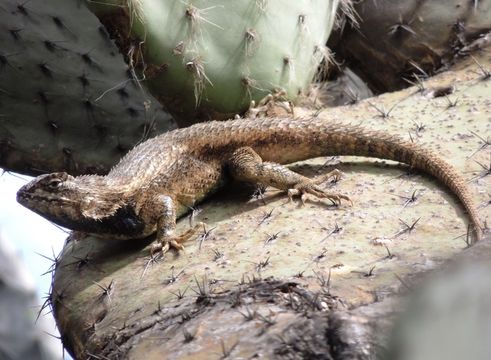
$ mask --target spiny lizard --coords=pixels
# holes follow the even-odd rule
[[[349,197],[341,194],[328,192],[319,187],[319,181],[309,179],[280,165],[322,156],[349,155],[372,157],[398,161],[430,174],[446,185],[460,200],[470,218],[473,227],[475,239],[481,239],[482,228],[475,205],[464,180],[454,167],[432,152],[413,142],[408,142],[381,132],[369,131],[357,126],[331,124],[319,118],[303,119],[276,118],[203,123],[166,133],[142,143],[129,152],[106,176],[89,175],[74,177],[63,172],[41,175],[20,189],[17,194],[17,202],[61,226],[103,237],[126,239],[142,238],[156,232],[156,242],[151,251],[166,251],[170,248],[181,249],[184,241],[194,234],[198,225],[182,234],[175,235],[176,219],[188,212],[190,207],[199,202],[222,186],[229,176],[245,181],[259,183],[287,191],[290,198],[295,195],[301,195],[303,201],[307,194],[339,203],[343,200],[350,201]],[[337,176],[336,172],[327,175]]]

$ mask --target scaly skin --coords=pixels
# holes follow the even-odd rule
[[[332,124],[318,118],[293,120],[289,118],[276,118],[203,123],[166,133],[143,143],[133,149],[105,176],[85,176],[73,177],[64,173],[42,175],[20,189],[16,197],[21,204],[59,225],[103,237],[127,239],[143,238],[157,231],[157,243],[153,249],[167,251],[170,247],[181,248],[181,243],[193,234],[193,228],[180,236],[174,234],[176,219],[188,212],[191,206],[199,202],[223,185],[229,175],[242,180],[261,183],[288,191],[289,196],[310,194],[337,202],[350,199],[345,195],[328,193],[317,187],[318,183],[293,172],[279,165],[321,156],[348,155],[372,157],[399,161],[436,177],[458,197],[468,214],[474,229],[475,240],[479,240],[482,235],[482,228],[475,205],[464,180],[454,167],[432,152],[415,143],[404,141],[396,137],[354,126]]]

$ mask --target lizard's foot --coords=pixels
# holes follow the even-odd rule
[[[295,188],[288,189],[288,195],[290,203],[293,199],[293,195],[294,196],[300,195],[302,206],[304,205],[308,194],[312,195],[320,199],[328,199],[332,201],[335,205],[340,205],[342,200],[347,200],[352,206],[352,200],[347,196],[341,193],[337,193],[327,192],[316,185],[316,181],[306,181],[295,185]]]
[[[170,250],[173,249],[177,251],[180,251],[184,249],[184,246],[182,244],[195,234],[198,230],[198,229],[203,227],[204,223],[200,222],[195,224],[192,228],[177,236],[173,235],[169,236],[169,235],[165,236],[161,239],[158,239],[157,242],[152,245],[151,250],[151,254],[153,255],[160,252],[164,254]]]
[[[314,184],[318,185],[325,182],[331,178],[332,178],[334,182],[338,182],[344,174],[340,171],[341,170],[335,169],[328,173],[312,179],[311,180]]]
[[[290,203],[293,199],[293,196],[300,195],[302,206],[304,206],[307,198],[308,194],[315,196],[317,198],[323,198],[331,200],[335,204],[340,205],[342,200],[347,200],[352,206],[352,200],[347,196],[343,194],[337,193],[328,192],[324,190],[317,186],[318,185],[325,182],[331,178],[336,182],[342,177],[343,173],[339,169],[335,169],[324,175],[317,177],[313,179],[307,179],[297,184],[292,188],[288,189],[288,195]]]
[[[230,171],[233,177],[239,180],[268,185],[275,187],[282,190],[287,190],[289,199],[291,202],[294,195],[301,195],[302,204],[305,204],[306,196],[310,194],[318,198],[330,199],[334,204],[340,204],[343,199],[353,204],[351,200],[348,196],[341,194],[328,192],[317,186],[331,177],[338,181],[342,174],[342,172],[336,169],[326,174],[314,179],[310,179],[291,170],[282,165],[270,162],[263,162],[260,156],[250,147],[242,147],[235,150],[228,162]]]

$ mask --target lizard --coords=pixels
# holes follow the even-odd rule
[[[421,145],[378,131],[367,130],[359,126],[335,124],[317,117],[298,119],[280,117],[276,118],[242,119],[201,123],[168,132],[143,142],[132,149],[105,175],[90,175],[72,176],[63,171],[39,176],[18,190],[17,202],[60,226],[104,238],[127,239],[145,238],[156,232],[155,241],[150,249],[152,253],[183,249],[184,242],[196,232],[200,224],[196,224],[181,234],[176,234],[176,220],[190,211],[191,207],[222,187],[231,178],[270,186],[287,192],[290,198],[300,195],[303,203],[308,195],[338,203],[351,200],[347,195],[326,191],[319,186],[321,182],[331,176],[338,177],[340,172],[333,171],[320,179],[310,179],[289,169],[285,164],[317,157],[352,155],[398,161],[435,177],[457,197],[469,216],[474,240],[481,240],[483,228],[466,182],[454,167],[435,153]]]

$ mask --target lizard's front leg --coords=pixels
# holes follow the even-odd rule
[[[318,179],[310,179],[295,172],[280,164],[268,162],[263,162],[260,156],[250,147],[243,147],[235,150],[228,162],[232,176],[238,180],[262,184],[272,186],[278,189],[287,191],[290,201],[294,195],[300,195],[303,205],[308,193],[318,198],[325,198],[339,204],[343,200],[351,202],[350,198],[344,194],[327,192],[317,185],[331,177],[339,178],[342,173],[338,170],[334,170]]]
[[[184,246],[181,244],[194,235],[198,229],[203,224],[199,223],[192,228],[179,235],[175,235],[176,223],[176,204],[172,197],[165,195],[156,195],[153,200],[147,204],[144,210],[144,213],[149,214],[153,214],[153,221],[156,221],[156,242],[152,245],[151,250],[152,254],[159,252],[165,253],[171,249],[182,250]]]

